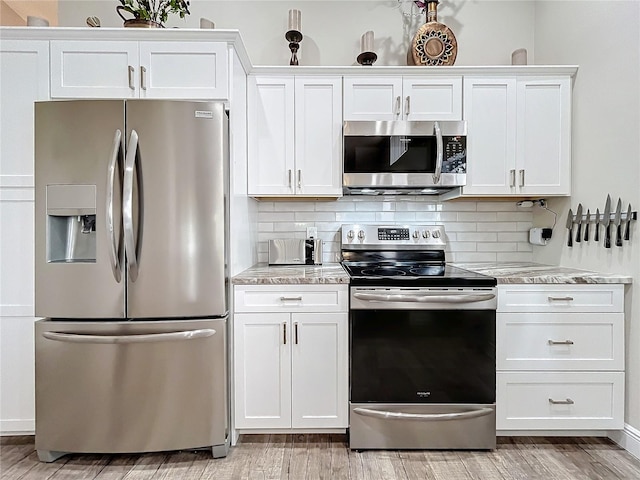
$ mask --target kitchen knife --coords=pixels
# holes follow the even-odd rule
[[[595,226],[595,232],[594,239],[597,243],[599,240],[599,226],[601,222],[599,208],[596,209],[595,219],[595,223],[594,228]]]
[[[630,225],[632,214],[632,209],[630,203],[628,206],[626,218],[626,224],[624,236],[624,240],[629,240],[630,229]]]
[[[617,203],[616,210],[614,218],[614,224],[616,227],[616,236],[615,245],[620,247],[622,244],[622,240],[621,217],[621,210],[622,206],[621,203],[621,199],[619,198]]]
[[[576,237],[575,241],[579,243],[581,242],[581,237],[582,215],[582,206],[579,202],[576,216],[577,230]]]
[[[587,209],[585,224],[584,235],[584,240],[585,242],[589,240],[589,234],[590,214],[590,209]]]
[[[611,204],[611,200],[610,195],[607,195],[607,198],[603,215],[603,220],[602,224],[604,225],[605,229],[605,248],[611,248],[610,239],[610,224]]]
[[[571,247],[573,246],[573,214],[571,209],[569,209],[567,218],[566,223],[566,227],[569,231],[568,240],[567,246]]]

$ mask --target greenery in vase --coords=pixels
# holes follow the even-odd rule
[[[190,14],[189,7],[190,2],[187,0],[119,0],[124,10],[134,15],[134,19],[149,20],[161,24],[167,21],[169,14],[179,14],[180,18],[184,18],[185,16]]]

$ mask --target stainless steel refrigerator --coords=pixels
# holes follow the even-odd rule
[[[228,297],[227,255],[228,179],[228,120],[222,103],[151,100],[44,101],[35,103],[35,172],[36,316],[47,318],[36,323],[36,448],[41,461],[51,461],[69,452],[114,453],[210,448],[215,457],[226,455],[228,449],[227,346]]]

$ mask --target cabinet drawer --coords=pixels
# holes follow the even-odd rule
[[[624,313],[497,313],[497,370],[624,370],[624,335],[623,331]]]
[[[497,374],[497,430],[504,430],[601,429],[622,429],[624,424],[624,372],[544,372],[514,373],[506,372]]]
[[[346,312],[348,308],[348,285],[297,285],[291,288],[285,288],[281,285],[273,285],[255,286],[235,286],[234,291],[234,312],[276,312],[280,311],[293,312]]]
[[[498,287],[498,312],[587,312],[591,313],[598,312],[624,312],[624,285],[610,285],[511,285]]]

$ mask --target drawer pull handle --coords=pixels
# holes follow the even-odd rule
[[[548,345],[573,345],[574,343],[573,341],[569,340],[560,341],[556,341],[549,339],[548,341]]]
[[[574,299],[574,298],[569,296],[561,297],[555,297],[549,296],[548,299],[550,301],[573,301]]]
[[[280,297],[280,301],[302,301],[302,296],[294,297],[286,297],[282,296],[284,297]]]
[[[555,405],[573,405],[575,402],[569,398],[567,398],[564,400],[554,400],[551,398],[548,399],[548,400],[550,404]]]

